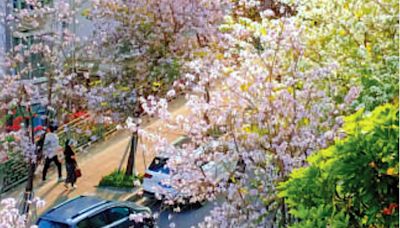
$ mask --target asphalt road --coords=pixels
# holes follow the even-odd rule
[[[209,215],[210,211],[217,205],[222,202],[222,198],[212,202],[205,202],[201,205],[197,205],[187,206],[186,208],[182,208],[180,212],[174,212],[172,208],[166,208],[162,206],[161,202],[151,197],[147,197],[145,201],[139,203],[145,206],[150,207],[153,213],[154,214],[158,214],[158,218],[156,220],[157,227],[164,228],[174,227],[179,228],[184,228],[197,227],[197,225],[203,221],[205,217]]]

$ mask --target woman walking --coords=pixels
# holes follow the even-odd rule
[[[72,149],[71,147],[72,143],[72,141],[68,139],[65,144],[65,148],[64,152],[66,168],[67,175],[64,186],[68,189],[68,184],[71,184],[71,186],[74,190],[77,186],[75,184],[77,178],[76,175],[75,171],[77,167],[77,164],[75,154]]]

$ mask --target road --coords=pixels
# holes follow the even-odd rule
[[[168,228],[172,224],[178,228],[184,228],[197,227],[197,225],[203,221],[205,217],[209,215],[209,214],[212,209],[223,201],[223,198],[219,198],[215,201],[211,202],[205,202],[201,205],[193,205],[182,208],[180,212],[174,212],[172,207],[167,208],[163,207],[160,201],[158,201],[153,197],[147,197],[147,200],[140,199],[140,204],[151,208],[152,212],[159,215],[156,221],[157,226],[161,228]]]
[[[193,206],[192,208],[188,208],[178,213],[173,212],[171,209],[160,211],[160,206],[159,204],[152,208],[153,212],[157,212],[160,213],[158,218],[156,222],[160,228],[169,227],[171,223],[175,224],[175,227],[179,228],[181,227],[183,228],[195,226],[204,220],[204,219],[216,205],[218,202],[206,202],[203,206],[199,207]],[[169,220],[170,214],[171,216]]]

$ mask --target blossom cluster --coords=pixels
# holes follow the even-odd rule
[[[11,198],[7,198],[0,201],[0,227],[3,228],[26,228],[27,226],[27,221],[31,215],[32,213],[28,215],[24,214],[22,216],[19,212],[19,210],[17,207],[17,202],[15,199]],[[35,207],[40,208],[44,206],[44,201],[38,198],[36,198],[29,202],[29,204],[33,207]],[[31,228],[33,228],[37,227],[36,225],[32,225]]]

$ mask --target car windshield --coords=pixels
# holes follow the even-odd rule
[[[65,224],[52,221],[41,219],[40,219],[37,225],[39,226],[37,227],[44,228],[68,228],[69,226]]]
[[[149,169],[151,171],[156,172],[160,172],[165,174],[169,174],[169,168],[165,166],[168,160],[168,158],[155,157],[152,163],[150,164]]]

